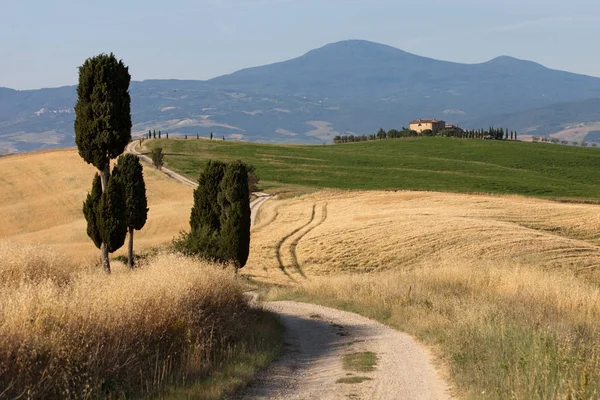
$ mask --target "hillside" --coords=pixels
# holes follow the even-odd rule
[[[533,62],[502,56],[481,64],[464,64],[441,61],[411,54],[395,48],[370,42],[354,40],[330,44],[294,59],[270,65],[247,69],[206,81],[152,80],[132,83],[131,87],[134,134],[140,134],[150,129],[169,131],[173,135],[208,135],[211,131],[231,139],[284,143],[326,143],[339,132],[371,133],[380,127],[398,129],[417,117],[438,117],[453,123],[475,121],[484,128],[497,119],[486,117],[525,111],[558,103],[580,101],[600,97],[600,79],[549,69]],[[25,151],[73,144],[73,107],[76,101],[75,86],[61,88],[23,91],[0,88],[0,151]],[[578,122],[577,115],[570,111],[553,122],[557,125]]]
[[[9,238],[12,242],[25,244],[40,243],[52,245],[73,259],[84,260],[97,257],[99,253],[86,234],[86,223],[82,213],[82,205],[91,186],[95,169],[84,162],[79,156],[76,149],[63,149],[55,151],[37,152],[0,158],[0,168],[3,174],[0,180],[0,213],[3,217],[3,222],[0,226],[0,240]],[[153,168],[144,168],[149,207],[148,220],[145,226],[136,236],[136,248],[142,249],[170,242],[174,236],[187,226],[192,202],[192,190],[171,180]],[[125,254],[127,248],[122,248],[119,254]]]
[[[195,179],[208,159],[240,159],[255,166],[265,189],[277,191],[288,190],[290,186],[298,186],[302,192],[306,188],[377,189],[403,189],[457,192],[504,193],[550,198],[565,197],[600,199],[600,178],[597,173],[600,151],[593,148],[578,148],[538,143],[468,140],[435,138],[399,139],[326,146],[291,146],[200,140],[153,140],[145,143],[152,147],[162,147],[166,153],[165,160],[168,167]]]

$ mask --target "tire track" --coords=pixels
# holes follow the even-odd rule
[[[322,208],[321,218],[317,224],[312,226],[300,235],[295,239],[294,239],[290,245],[290,251],[292,259],[292,265],[300,275],[306,278],[306,276],[303,271],[299,263],[297,256],[296,248],[300,241],[302,239],[309,233],[321,225],[326,221],[327,217],[327,209],[328,203],[325,203]]]
[[[316,203],[313,203],[312,211],[310,219],[307,223],[298,228],[294,230],[290,233],[284,236],[278,243],[276,249],[276,255],[280,270],[286,274],[289,278],[293,280],[293,279],[286,269],[282,259],[281,249],[285,241],[303,229],[308,226],[313,222],[315,215]]]

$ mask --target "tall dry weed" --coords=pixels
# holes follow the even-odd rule
[[[111,276],[90,268],[80,272],[61,263],[54,254],[28,247],[16,248],[4,244],[3,250],[6,260],[2,265],[3,283],[0,289],[0,397],[55,398],[81,398],[115,397],[156,393],[171,385],[183,384],[206,374],[226,349],[243,336],[248,307],[239,284],[231,272],[215,266],[171,254],[161,254],[150,260],[141,268],[132,271],[117,267]]]

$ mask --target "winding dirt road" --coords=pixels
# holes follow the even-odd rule
[[[284,355],[258,376],[252,384],[234,395],[231,399],[317,399],[321,400],[354,399],[421,399],[425,400],[450,399],[447,385],[433,366],[433,360],[427,350],[408,335],[356,314],[311,304],[285,301],[265,303],[263,307],[279,315],[286,329]],[[371,351],[378,359],[372,372],[360,372],[344,369],[342,360],[345,355]],[[265,193],[253,193],[257,198],[251,202],[251,225],[254,227],[258,210],[271,196]],[[128,144],[126,151],[137,156],[146,163],[153,165],[151,159],[138,151],[139,140]],[[162,171],[170,177],[187,186],[196,187],[196,183],[164,167]]]
[[[429,399],[449,399],[448,388],[433,366],[431,356],[410,336],[392,329],[374,321],[356,314],[311,304],[284,301],[268,303],[264,307],[278,314],[286,328],[284,355],[259,376],[251,385],[231,398],[234,399]],[[378,358],[373,372],[360,372],[343,369],[342,356],[362,352],[373,352]],[[344,383],[339,380],[355,379],[357,383]]]

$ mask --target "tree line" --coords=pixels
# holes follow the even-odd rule
[[[155,129],[153,130],[149,130],[147,134],[146,135],[145,133],[143,138],[148,139],[161,139],[162,137],[162,132],[163,131],[159,130],[157,135],[157,133]],[[210,132],[209,137],[210,140],[213,140],[214,137],[213,132]],[[169,140],[169,134],[167,131],[165,134],[165,138]],[[184,133],[184,139],[188,139],[188,135]],[[200,139],[200,136],[197,132],[196,137],[196,139]],[[222,136],[222,140],[226,140],[224,136]]]
[[[557,144],[568,145],[570,142],[573,146],[577,146],[580,145],[583,147],[588,147],[590,144],[584,140],[580,142],[576,141],[569,142],[568,140],[563,140],[556,138],[552,138],[545,136],[534,136],[536,135],[532,136],[532,141],[535,142],[543,142]],[[593,147],[598,147],[598,143],[591,143],[592,148]]]
[[[75,108],[75,124],[76,142],[80,156],[98,169],[82,209],[87,225],[86,231],[94,244],[100,249],[103,268],[110,273],[111,269],[109,255],[123,246],[127,235],[129,235],[128,266],[133,268],[133,230],[140,230],[146,223],[148,211],[143,169],[138,157],[130,154],[121,155],[131,139],[131,102],[129,91],[131,77],[127,67],[111,53],[89,58],[79,69],[78,99]],[[191,211],[190,224],[191,230],[174,239],[175,248],[183,253],[225,263],[232,263],[237,271],[245,265],[249,254],[250,232],[250,186],[258,183],[254,167],[249,167],[240,161],[228,163],[210,161],[199,177],[199,186],[194,192],[194,205]],[[152,158],[157,168],[161,169],[163,162],[162,148],[153,149]],[[111,170],[110,161],[118,157],[117,163]],[[155,132],[149,132],[147,137],[156,136]]]
[[[487,129],[469,130],[465,130],[458,128],[454,128],[444,129],[437,132],[430,130],[425,130],[421,133],[404,127],[401,130],[393,129],[386,131],[382,128],[375,134],[361,135],[338,135],[333,138],[333,143],[336,144],[358,142],[363,142],[377,140],[391,139],[413,137],[433,137],[431,136],[489,140],[518,140],[518,136],[516,131],[510,131],[507,129],[491,127]]]

